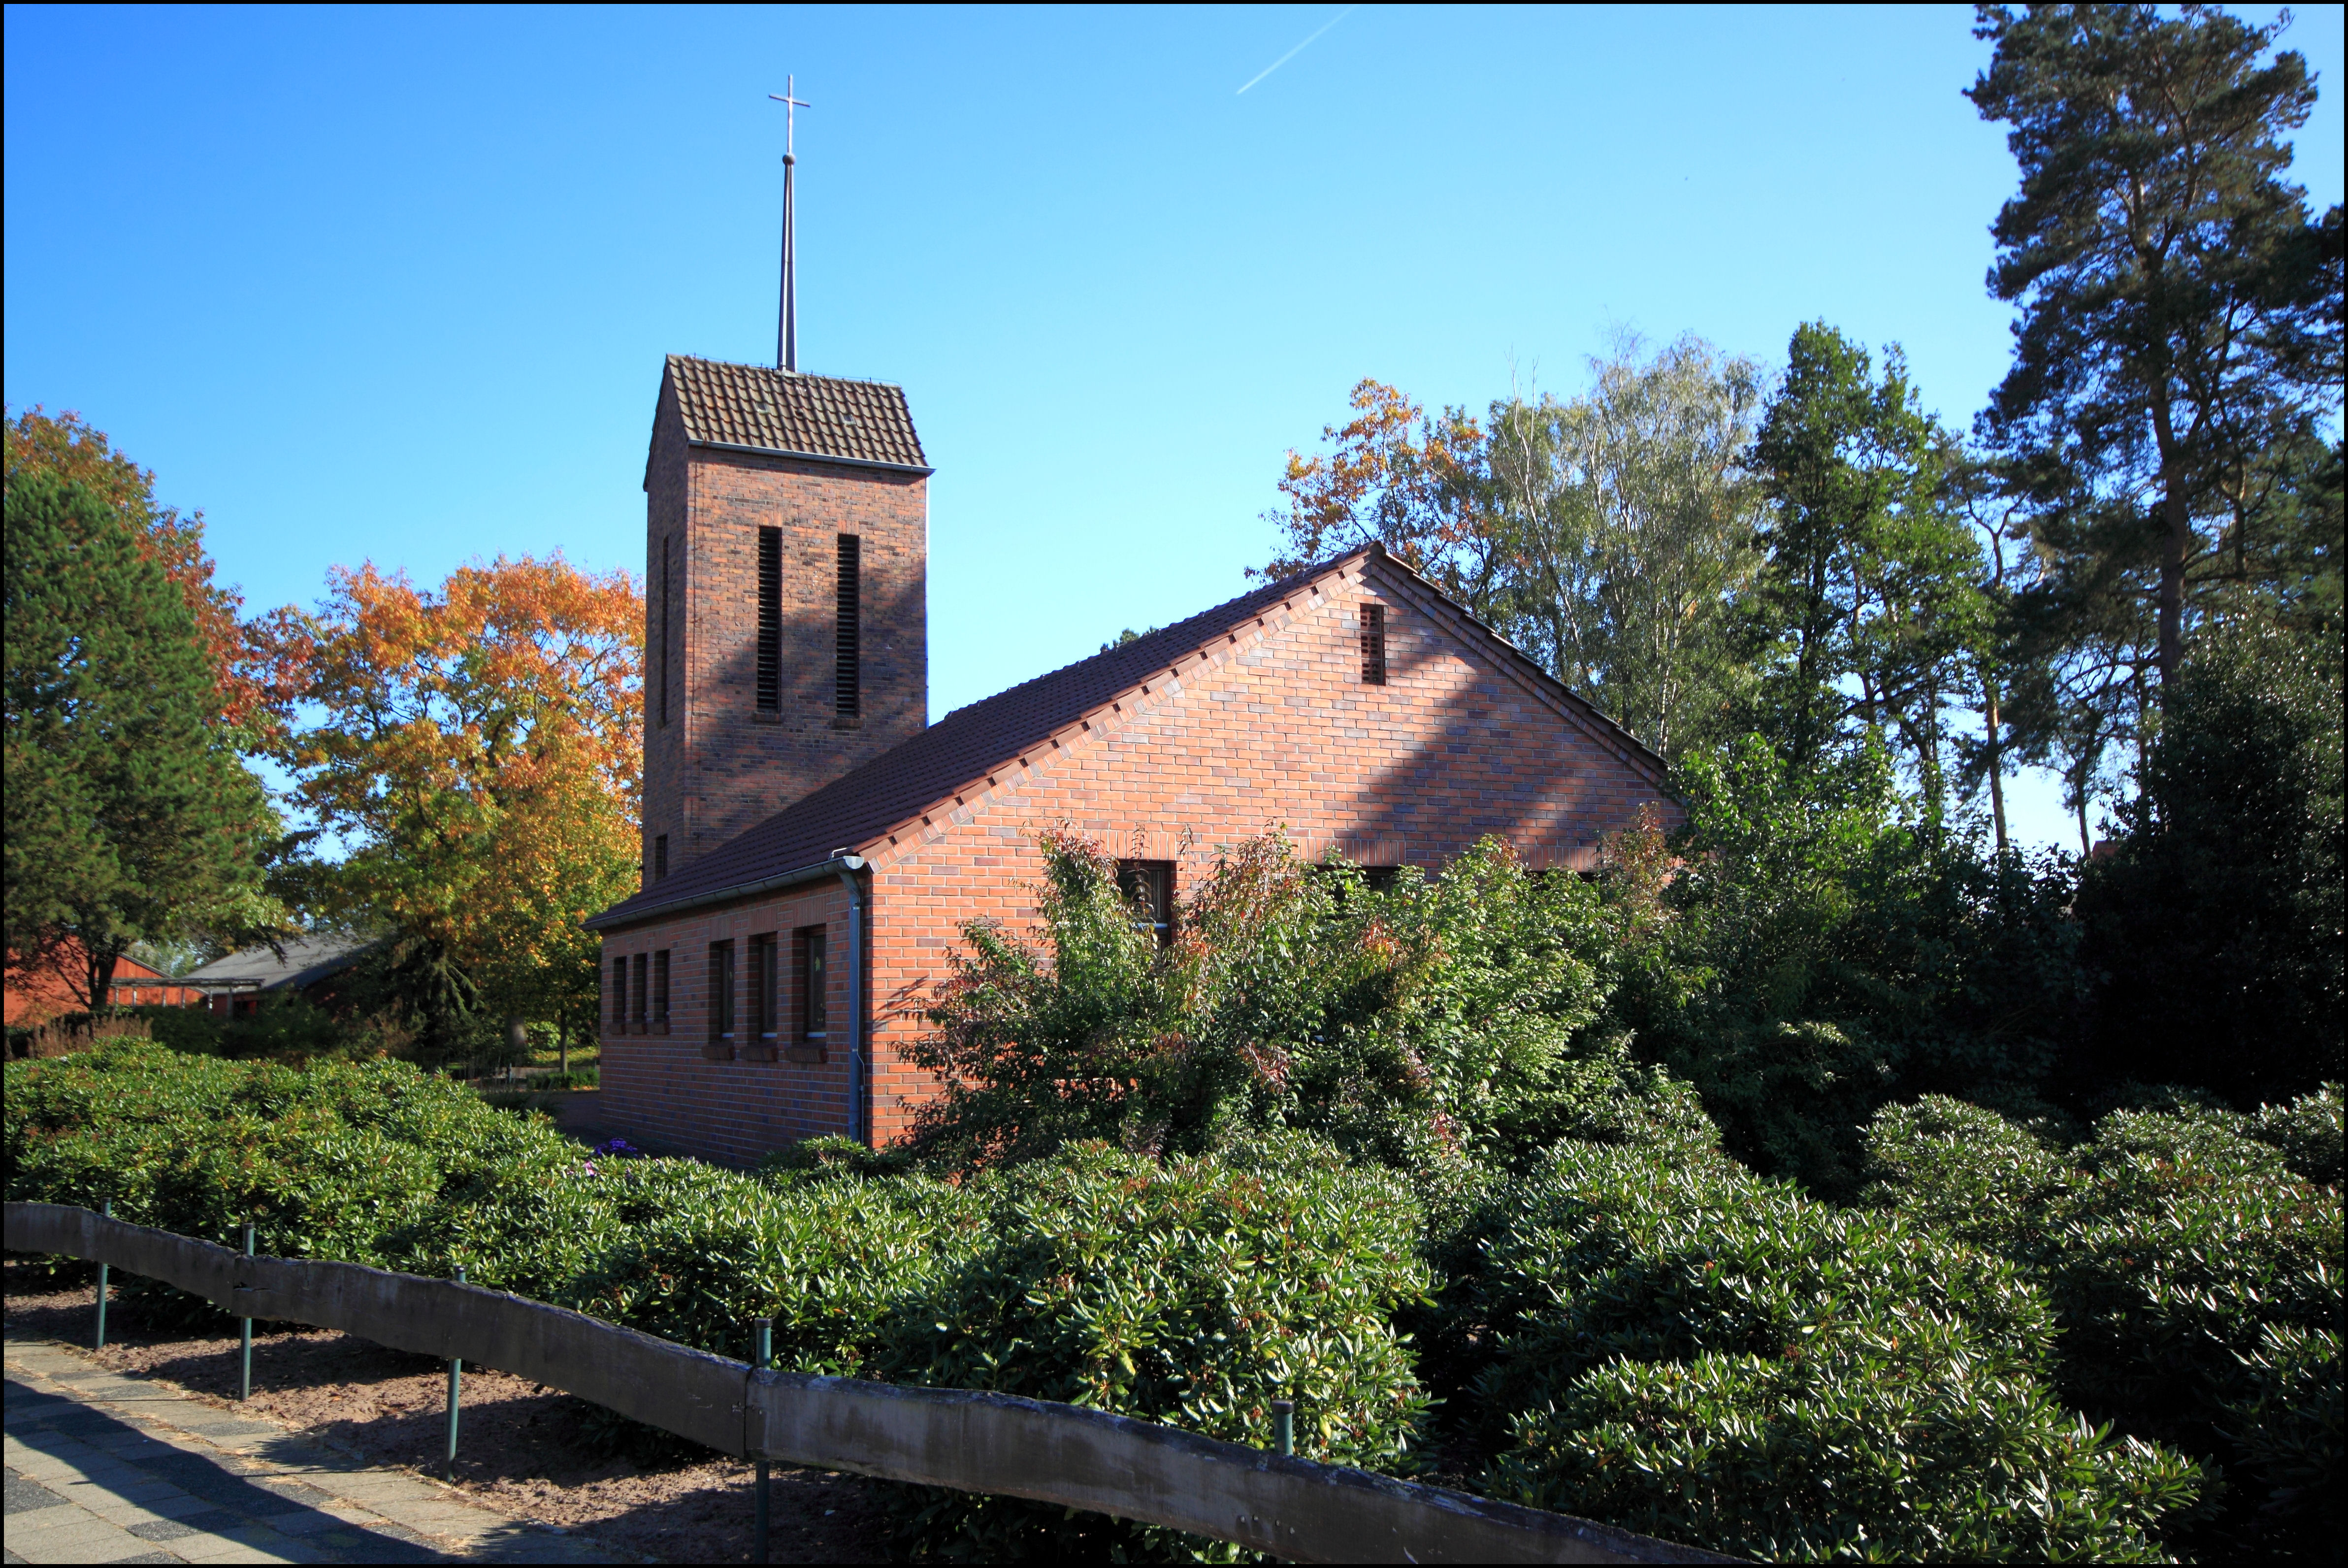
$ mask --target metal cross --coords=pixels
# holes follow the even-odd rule
[[[796,99],[793,95],[795,88],[795,77],[787,75],[786,93],[782,95],[768,94],[770,100],[785,103],[787,110],[787,157],[791,156],[795,150],[793,144],[795,130],[795,108],[799,107],[812,107],[808,101]]]

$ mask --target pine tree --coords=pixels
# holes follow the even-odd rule
[[[185,598],[162,564],[143,548],[138,528],[96,488],[41,469],[12,473],[5,491],[5,925],[11,966],[78,947],[92,1006],[104,1006],[117,959],[136,942],[267,923],[259,862],[275,822],[259,782],[242,765],[221,725],[214,668]]]

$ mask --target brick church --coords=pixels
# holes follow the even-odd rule
[[[1419,576],[1373,544],[926,723],[926,461],[899,387],[678,356],[665,365],[647,461],[647,643],[643,892],[589,921],[603,940],[602,1098],[606,1119],[663,1148],[736,1163],[821,1132],[885,1142],[902,1130],[933,1082],[901,1058],[965,921],[988,914],[1024,929],[1042,869],[1036,830],[1066,823],[1130,855],[1128,879],[1163,920],[1219,846],[1282,824],[1305,855],[1435,870],[1485,833],[1505,836],[1537,866],[1587,868],[1602,834],[1631,825],[1649,801],[1672,814],[1658,758]]]

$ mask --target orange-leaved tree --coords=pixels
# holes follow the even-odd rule
[[[1282,537],[1273,560],[1250,575],[1275,579],[1375,540],[1414,569],[1428,575],[1480,611],[1494,574],[1489,531],[1481,526],[1483,434],[1475,419],[1456,407],[1431,417],[1396,388],[1365,377],[1351,393],[1352,420],[1323,430],[1333,449],[1311,458],[1291,449],[1280,488],[1288,503],[1265,514]]]
[[[283,624],[279,665],[304,699],[306,722],[287,737],[281,754],[317,830],[346,851],[322,877],[323,903],[345,919],[392,927],[404,947],[429,954],[418,968],[460,976],[448,1006],[421,1006],[423,1032],[442,1052],[455,1047],[471,1000],[496,1016],[552,1023],[567,1033],[593,1020],[597,943],[578,923],[638,888],[643,594],[624,570],[596,576],[555,556],[462,567],[436,593],[371,566],[335,570],[319,610]]]

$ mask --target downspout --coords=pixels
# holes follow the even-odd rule
[[[836,872],[849,897],[847,970],[847,1009],[850,1030],[850,1060],[851,1085],[851,1135],[870,1148],[872,1144],[868,1068],[864,1050],[866,1031],[862,1002],[864,892],[856,873],[868,865],[862,858],[841,851],[832,857]]]

